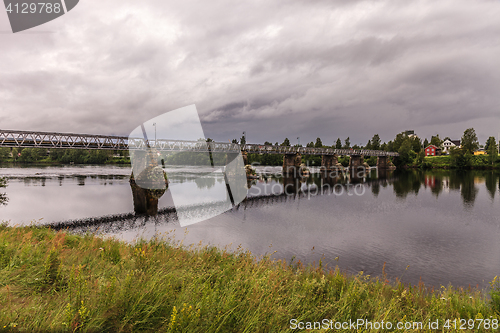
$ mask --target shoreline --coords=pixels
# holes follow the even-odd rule
[[[458,318],[500,320],[500,288],[497,280],[490,291],[449,287],[430,289],[423,284],[411,285],[398,281],[390,282],[384,277],[371,277],[360,274],[350,275],[335,268],[324,267],[321,262],[316,266],[257,257],[241,248],[234,252],[212,247],[185,247],[179,243],[156,239],[129,244],[89,234],[82,236],[35,227],[8,227],[2,223],[0,230],[0,330],[8,328],[13,331],[78,330],[93,332],[110,331],[188,331],[192,332],[245,331],[264,332],[288,330],[294,319],[305,324],[329,319],[333,323],[361,319],[374,322],[417,322],[426,323],[437,320],[452,320]]]

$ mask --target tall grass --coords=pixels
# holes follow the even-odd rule
[[[272,260],[268,257],[256,258],[249,252],[240,250],[234,252],[210,247],[184,247],[177,243],[158,240],[140,241],[132,245],[90,235],[80,236],[33,227],[11,228],[4,225],[0,227],[0,331],[133,332],[275,332],[290,331],[290,320],[312,322],[327,319],[337,322],[359,319],[402,322],[453,319],[499,318],[500,290],[495,280],[491,300],[478,290],[467,290],[448,287],[430,291],[422,283],[412,287],[399,282],[389,283],[384,277],[374,278],[362,275],[350,276],[338,270],[321,266],[307,266]]]

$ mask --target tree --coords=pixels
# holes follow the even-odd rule
[[[444,141],[439,138],[439,134],[435,135],[437,136],[433,136],[432,135],[431,140],[430,144],[432,145],[435,145],[436,147],[440,147],[443,142]]]
[[[246,139],[245,135],[242,135],[241,139],[240,140],[241,145],[245,145],[246,143]]]
[[[392,140],[390,140],[387,144],[387,151],[392,152],[396,151],[394,149],[394,144]]]
[[[424,142],[423,146],[424,144],[424,147],[427,147],[429,144],[429,142],[427,138],[425,138]]]
[[[378,134],[375,134],[371,140],[371,149],[375,150],[379,150],[380,148],[381,142],[380,138]]]
[[[306,147],[314,148],[315,144],[314,146],[314,142],[311,141],[311,142],[306,145]]]
[[[365,147],[365,149],[370,150],[374,149],[372,147],[372,145],[371,140],[369,140]]]
[[[462,148],[451,147],[450,150],[451,163],[453,167],[455,167],[461,169],[470,167],[471,163],[471,160],[472,156],[470,152],[465,151],[465,150],[466,149]]]
[[[9,157],[10,153],[9,148],[0,148],[0,162],[6,161]]]
[[[485,151],[488,151],[490,143],[491,144],[495,144],[496,146],[496,139],[493,137],[489,137],[487,141],[486,142],[484,147]]]
[[[285,139],[281,145],[282,146],[290,146],[290,142],[288,138],[285,138]]]
[[[409,138],[411,142],[412,146],[412,150],[418,154],[422,149],[422,143],[420,139],[418,137],[414,136],[414,137]]]
[[[463,149],[467,152],[472,153],[476,150],[478,149],[479,145],[477,137],[474,128],[470,128],[465,130],[461,140],[461,144]]]
[[[234,144],[238,144],[238,140],[237,139],[233,139],[232,142]]]
[[[350,139],[348,136],[345,140],[345,144],[344,147],[345,149],[349,149],[350,147]]]
[[[407,137],[405,133],[406,132],[402,132],[398,134],[397,133],[395,140],[394,138],[393,147],[393,151],[399,151],[400,148]]]
[[[415,154],[412,149],[412,144],[409,138],[407,137],[403,142],[400,147],[398,151],[399,155],[398,159],[397,157],[398,166],[407,165],[411,164],[412,163],[415,156]]]
[[[342,143],[339,137],[336,142],[335,148],[338,149],[342,149]]]
[[[321,139],[318,137],[316,140],[316,142],[314,146],[316,148],[322,148],[323,146]]]
[[[488,154],[488,158],[489,162],[493,165],[496,161],[498,157],[498,147],[496,143],[496,139],[493,137],[489,137],[489,138],[486,144],[488,148],[486,150]],[[489,144],[488,142],[489,140]]]

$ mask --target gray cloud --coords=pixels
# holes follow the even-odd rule
[[[474,126],[482,142],[499,132],[500,72],[498,60],[500,53],[500,2],[488,0],[470,1],[458,0],[406,2],[394,1],[300,1],[264,3],[260,1],[189,1],[181,2],[152,0],[144,2],[110,0],[97,3],[82,2],[67,15],[25,33],[11,34],[6,14],[0,10],[0,44],[0,104],[1,128],[14,129],[126,135],[141,122],[173,109],[195,103],[203,119],[206,135],[220,141],[237,138],[246,130],[250,142],[279,141],[300,136],[302,143],[321,137],[325,143],[332,144],[336,139],[350,136],[353,143],[364,144],[376,132],[387,142],[404,129],[414,129],[422,138],[437,134],[459,139],[465,129]]]

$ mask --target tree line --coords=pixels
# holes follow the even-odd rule
[[[47,148],[15,148],[0,148],[0,162],[38,163],[60,163],[67,164],[71,163],[80,164],[104,164],[112,159],[114,154],[119,154],[123,157],[124,161],[128,155],[128,151],[120,151],[116,152],[108,150],[94,150],[72,149],[52,149],[48,150]]]

